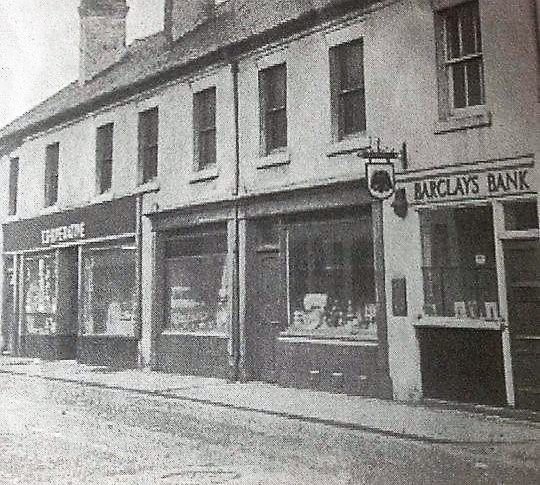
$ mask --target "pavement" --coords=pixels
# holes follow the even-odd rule
[[[508,408],[491,408],[479,406],[470,406],[466,409],[439,403],[409,403],[303,389],[284,388],[276,385],[257,382],[239,383],[221,379],[179,375],[140,369],[120,370],[85,365],[74,361],[47,361],[7,356],[0,356],[0,373],[5,373],[138,393],[247,411],[309,422],[313,422],[411,440],[445,444],[470,444],[531,443],[540,441],[539,413],[514,411]]]

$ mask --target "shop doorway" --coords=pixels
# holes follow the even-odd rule
[[[285,314],[285,306],[282,273],[282,263],[279,251],[258,251],[256,258],[256,266],[258,273],[256,285],[256,313],[257,317],[255,341],[253,357],[254,361],[254,367],[257,379],[268,382],[276,382],[278,378],[276,362],[276,351],[278,334],[286,327]]]
[[[530,408],[540,411],[540,242],[536,240],[512,240],[504,243],[508,307],[508,317],[511,342],[512,362],[517,407]]]

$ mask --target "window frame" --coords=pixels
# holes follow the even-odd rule
[[[367,129],[367,120],[365,78],[365,46],[363,37],[359,37],[331,46],[329,52],[330,73],[331,111],[332,137],[334,141],[342,141],[365,133]],[[343,87],[343,73],[348,64],[348,60],[345,55],[348,48],[356,48],[361,49],[360,56],[362,62],[360,67],[361,73],[361,83],[351,87]],[[360,94],[362,107],[361,122],[359,127],[355,127],[347,128],[345,110],[348,105],[343,100],[343,98],[355,94]]]
[[[106,193],[112,189],[113,173],[114,145],[114,123],[110,122],[102,125],[96,128],[96,190],[99,195]],[[104,186],[104,173],[107,174],[107,182]],[[105,166],[108,166],[108,172],[104,171]]]
[[[144,184],[156,179],[158,175],[159,147],[159,108],[155,106],[138,113],[138,154],[139,176],[139,184]]]
[[[482,33],[480,9],[478,0],[464,0],[444,5],[435,12],[435,22],[437,70],[439,101],[439,119],[444,120],[465,115],[480,113],[485,110],[486,101],[484,67],[484,54],[482,44]],[[473,19],[474,53],[463,54],[463,37],[462,33],[464,13],[467,9],[472,9],[474,15]],[[469,78],[467,64],[475,60],[479,60],[479,102],[471,105],[471,95],[468,82]],[[454,77],[453,72],[457,66],[464,66],[464,88],[463,92],[465,99],[465,106],[456,106],[455,97]],[[453,57],[450,53],[449,43],[448,22],[451,17],[457,18],[458,49],[460,54]]]
[[[217,166],[217,87],[212,85],[198,91],[193,94],[193,161],[194,159],[193,167],[195,172],[203,171]],[[210,151],[203,149],[202,139],[210,140],[213,159],[205,160],[203,157],[204,153],[208,154]],[[204,118],[209,118],[209,122],[204,125]]]
[[[324,338],[354,340],[378,340],[376,325],[377,320],[376,315],[370,314],[371,324],[367,323],[365,311],[368,306],[372,312],[378,307],[376,285],[375,256],[375,237],[371,212],[363,208],[358,213],[349,211],[334,211],[289,217],[279,225],[279,229],[283,234],[284,244],[287,303],[287,327],[280,335],[314,338]],[[332,282],[336,276],[330,275],[336,271],[345,274],[344,283],[341,287],[342,296],[349,295],[349,303],[354,303],[354,317],[347,312],[353,308],[345,308],[342,317],[357,321],[324,328],[303,328],[295,322],[298,313],[298,287],[314,288],[314,278],[335,289]],[[295,244],[303,235],[306,239],[304,280],[299,279],[302,272],[295,264],[300,261],[298,254],[293,254]],[[338,236],[322,250],[315,249],[316,235],[331,231]],[[326,304],[330,305],[332,299],[337,302],[336,294],[324,293],[328,299]],[[369,284],[369,275],[371,275],[371,288],[366,287],[367,291],[362,291],[361,284]],[[366,250],[362,254],[355,252],[356,244]],[[309,253],[317,255],[319,261],[310,260]],[[312,294],[322,294],[315,291],[309,291],[303,295]],[[344,231],[353,227],[357,231]],[[338,242],[341,250],[334,246]],[[342,258],[338,258],[340,251]]]
[[[136,248],[132,240],[125,240],[122,244],[108,245],[90,245],[83,248],[81,258],[82,273],[81,278],[81,301],[80,324],[84,335],[106,337],[124,337],[131,338],[135,337],[137,332],[136,299],[136,284],[135,280],[136,266]],[[129,284],[131,292],[131,314],[129,331],[119,332],[112,332],[109,326],[109,317],[104,323],[103,331],[96,330],[97,326],[92,314],[101,305],[105,302],[106,298],[97,298],[107,287],[101,286],[97,291],[94,281],[94,265],[105,267],[114,265],[105,259],[112,255],[116,257],[116,262],[124,258],[123,264],[116,264],[123,268],[122,279],[124,285],[128,280],[128,284],[123,289],[125,290]],[[114,321],[116,326],[122,321],[127,322],[125,318]],[[122,300],[124,308],[127,300]],[[88,315],[92,315],[92,319],[87,319]],[[106,304],[110,307],[112,302]]]
[[[221,227],[208,227],[200,226],[180,229],[169,232],[164,235],[162,241],[162,264],[160,273],[162,296],[164,304],[161,314],[161,327],[160,332],[165,335],[199,335],[228,338],[230,334],[230,326],[232,306],[232,260],[228,230]],[[188,327],[180,328],[172,323],[170,302],[172,288],[170,274],[171,266],[184,260],[198,260],[212,257],[223,257],[223,263],[220,285],[223,285],[225,277],[225,284],[227,292],[222,308],[227,312],[225,324],[210,320],[206,323],[212,322],[211,326],[196,330]],[[216,311],[220,301],[219,294],[216,303]]]
[[[263,68],[258,71],[259,97],[260,137],[260,156],[267,156],[273,153],[285,151],[288,146],[288,115],[287,111],[288,105],[287,99],[288,93],[288,72],[287,63],[284,61]],[[275,76],[284,76],[280,80],[284,86],[283,102],[275,105],[271,101],[271,92],[269,88],[270,84],[275,81]],[[284,126],[279,126],[269,122],[269,118],[278,119],[283,112],[284,114]],[[274,145],[274,136],[277,140],[284,139],[286,143]],[[283,130],[276,135],[278,129]]]
[[[45,207],[50,207],[56,205],[58,201],[59,157],[60,159],[60,146],[59,141],[46,145],[45,154],[44,200]]]
[[[422,276],[424,311],[424,316],[448,321],[463,320],[490,321],[485,303],[495,303],[499,312],[500,306],[497,283],[496,237],[495,233],[493,207],[485,202],[471,205],[450,204],[435,208],[426,208],[419,211],[422,260]],[[478,216],[486,216],[480,219],[484,224],[483,229],[488,231],[481,238],[478,234],[471,236],[470,232],[463,232],[463,223],[471,224],[473,220],[478,220]],[[485,261],[473,261],[473,254],[484,255]],[[461,306],[463,315],[458,315],[456,303]],[[469,305],[475,303],[472,313]]]
[[[20,161],[19,157],[10,158],[9,173],[9,189],[8,212],[8,216],[13,216],[17,214],[17,207],[18,189],[19,181]]]

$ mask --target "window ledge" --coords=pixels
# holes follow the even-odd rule
[[[367,336],[364,337],[360,336],[347,336],[330,338],[322,336],[306,334],[307,335],[294,335],[281,332],[277,340],[283,343],[289,343],[293,344],[295,343],[302,344],[309,343],[321,345],[352,346],[378,346],[378,341],[377,337]]]
[[[259,158],[256,165],[257,169],[264,169],[276,167],[290,164],[290,154],[288,150],[279,150],[271,153],[265,156]]]
[[[150,192],[154,192],[159,191],[160,187],[159,181],[155,178],[151,180],[143,183],[142,183],[137,186],[133,192],[134,195],[139,194]]]
[[[524,230],[505,230],[501,232],[500,237],[502,239],[536,239],[540,238],[540,229],[528,229]]]
[[[338,141],[334,141],[328,144],[326,148],[326,155],[329,157],[333,157],[346,154],[357,152],[370,146],[369,138],[366,133],[361,133],[361,134]]]
[[[491,113],[485,109],[481,110],[473,111],[451,116],[445,120],[439,120],[435,122],[434,129],[434,134],[441,134],[464,130],[482,127],[490,126],[492,121]]]
[[[503,322],[501,319],[495,320],[476,319],[453,317],[442,317],[421,316],[412,324],[416,327],[432,327],[445,328],[491,330],[501,330],[503,326]]]
[[[102,334],[88,333],[84,333],[79,335],[80,338],[87,339],[110,339],[112,340],[117,339],[140,340],[132,334]]]
[[[17,214],[12,214],[5,216],[5,217],[3,222],[6,223],[15,222],[19,220],[20,220],[20,216]]]
[[[214,166],[209,167],[201,170],[195,171],[190,174],[189,181],[190,184],[208,181],[215,179],[219,177],[219,172],[218,167],[214,165]]]
[[[169,336],[174,337],[174,336],[179,337],[200,337],[217,338],[221,338],[228,339],[229,335],[225,332],[215,331],[202,331],[194,332],[175,330],[165,330],[160,334],[165,337]]]
[[[93,202],[97,203],[106,202],[114,199],[114,193],[111,191],[113,190],[109,190],[105,192],[100,194],[96,194],[93,199]]]
[[[39,212],[39,215],[46,215],[55,213],[60,211],[61,210],[59,206],[56,204],[53,205],[45,207],[42,207]]]

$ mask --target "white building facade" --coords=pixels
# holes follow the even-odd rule
[[[125,1],[83,2],[81,16],[86,52],[108,52],[97,66],[82,62],[81,79],[0,131],[2,152],[3,290],[2,327],[13,352],[49,358],[74,358],[93,364],[148,367],[163,371],[275,382],[285,385],[400,399],[428,398],[530,407],[538,407],[537,357],[538,321],[538,91],[537,12],[534,2],[415,0],[372,2],[325,0],[308,7],[305,2],[234,0],[222,3],[166,1],[165,31],[126,49],[117,31],[124,28]],[[381,200],[370,195],[365,159],[381,151],[391,152],[395,175],[390,199]]]

